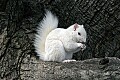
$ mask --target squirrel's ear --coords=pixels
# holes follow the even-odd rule
[[[84,27],[84,25],[79,25],[82,27]]]
[[[79,27],[77,23],[75,23],[74,26],[74,31],[77,31],[75,30]]]

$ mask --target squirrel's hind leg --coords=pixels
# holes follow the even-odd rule
[[[65,60],[63,60],[63,63],[71,62],[75,62],[77,60],[73,59],[72,60],[73,53],[67,53],[66,56]]]
[[[71,59],[72,60],[67,59],[69,60],[64,60],[63,63],[71,62],[75,62],[77,60]]]
[[[46,49],[45,50],[46,54],[45,57],[45,61],[54,61],[61,62],[66,59],[65,58],[66,53],[63,46],[62,42],[59,40],[47,40],[48,45],[47,43],[46,45]]]

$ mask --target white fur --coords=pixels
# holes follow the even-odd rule
[[[78,27],[74,32],[74,25],[73,25],[66,29],[61,28],[57,28],[58,22],[58,21],[57,17],[53,15],[50,11],[48,11],[46,12],[46,16],[43,20],[38,27],[37,33],[39,34],[36,34],[35,39],[34,45],[37,53],[43,61],[54,61],[61,62],[65,60],[68,60],[68,63],[72,58],[73,53],[75,53],[81,50],[84,50],[86,48],[85,44],[80,43],[82,42],[86,42],[86,32],[83,26],[84,25],[78,25]],[[78,32],[82,33],[80,34],[82,35],[78,35]]]
[[[35,45],[35,51],[37,52],[38,56],[42,56],[39,58],[43,58],[44,60],[45,48],[45,43],[47,35],[51,32],[49,31],[51,31],[56,28],[57,28],[58,24],[58,20],[56,16],[51,13],[50,11],[46,11],[46,14],[42,21],[40,22],[37,28],[37,34],[35,36],[34,47]]]
[[[73,59],[70,60],[64,60],[63,63],[73,62],[77,61]]]

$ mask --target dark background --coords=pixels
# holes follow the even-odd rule
[[[110,57],[116,57],[120,58],[120,0],[1,0],[0,3],[0,77],[3,78],[7,77],[12,74],[14,74],[14,79],[16,79],[20,77],[20,75],[19,71],[21,67],[21,64],[24,58],[28,58],[26,56],[28,55],[33,56],[35,55],[33,43],[34,39],[34,35],[36,32],[36,28],[37,24],[41,21],[44,15],[45,11],[45,9],[47,9],[51,11],[58,17],[59,21],[59,27],[62,28],[66,28],[75,23],[82,24],[83,24],[87,32],[87,47],[85,51],[83,52],[79,52],[72,57],[78,60],[83,60],[91,58]]]

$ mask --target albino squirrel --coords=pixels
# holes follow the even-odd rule
[[[37,53],[37,54],[41,60],[45,61],[49,61],[66,62],[75,61],[77,60],[72,60],[73,53],[75,53],[81,50],[84,50],[86,47],[84,43],[86,42],[86,36],[87,38],[86,32],[83,26],[84,25],[80,25],[76,23],[72,25],[66,29],[61,28],[57,28],[58,26],[58,18],[49,11],[46,11],[46,14],[42,21],[40,23],[37,29],[37,34],[35,36],[34,47],[35,45],[35,50]]]

